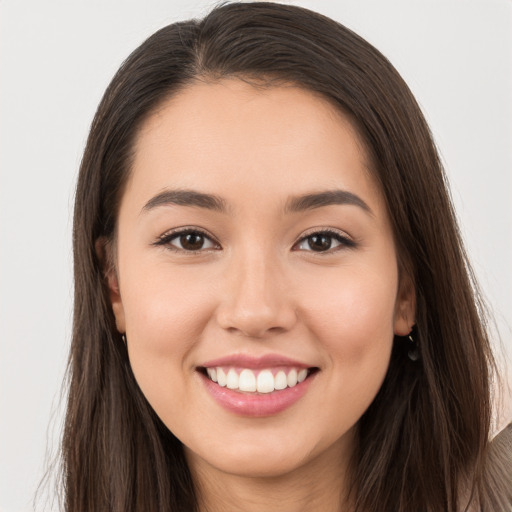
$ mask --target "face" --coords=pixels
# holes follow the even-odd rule
[[[189,464],[247,476],[277,476],[300,468],[313,461],[348,453],[352,447],[354,427],[375,396],[387,371],[394,334],[407,335],[412,324],[413,297],[400,283],[392,231],[383,198],[370,173],[365,152],[353,125],[324,99],[294,86],[258,89],[240,80],[193,84],[160,107],[144,124],[136,142],[133,168],[121,202],[116,247],[116,272],[108,277],[118,330],[126,334],[130,361],[139,386],[160,418],[185,446]]]

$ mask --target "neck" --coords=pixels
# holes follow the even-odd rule
[[[350,454],[342,443],[336,444],[307,463],[284,474],[268,476],[255,476],[226,473],[210,465],[205,461],[187,452],[187,458],[198,490],[199,508],[200,512],[259,512],[273,510],[284,512],[309,512],[319,510],[323,512],[349,512],[353,509],[348,504],[348,463]]]

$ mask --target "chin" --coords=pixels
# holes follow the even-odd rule
[[[291,473],[298,469],[305,463],[304,458],[297,456],[297,454],[278,454],[274,453],[270,454],[263,450],[249,452],[245,450],[238,450],[238,454],[235,446],[233,452],[225,451],[220,457],[212,457],[210,454],[202,459],[210,466],[224,473],[246,478],[279,478]],[[197,463],[197,458],[203,458],[196,454],[192,454],[190,450],[186,449],[187,459],[194,458]]]

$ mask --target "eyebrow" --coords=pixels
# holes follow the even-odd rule
[[[290,198],[285,207],[285,213],[295,213],[332,205],[351,205],[359,207],[369,214],[373,216],[373,212],[366,202],[358,196],[348,191],[342,190],[329,190]]]
[[[216,211],[224,213],[227,211],[227,206],[225,200],[218,196],[199,192],[192,190],[179,190],[166,190],[158,194],[149,200],[142,209],[142,211],[148,211],[161,206],[176,205],[202,208]]]
[[[144,205],[142,211],[149,211],[158,207],[163,206],[175,205],[201,208],[216,211],[222,213],[227,213],[228,206],[225,200],[217,195],[204,193],[187,189],[178,189],[174,190],[165,190],[152,198]],[[286,203],[284,210],[284,214],[301,212],[332,205],[351,205],[359,207],[371,215],[373,215],[372,211],[365,201],[358,196],[348,191],[342,190],[329,190],[316,193],[312,193],[299,196],[290,197]]]

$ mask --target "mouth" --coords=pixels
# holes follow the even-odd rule
[[[294,388],[319,371],[319,368],[313,367],[306,368],[297,366],[283,366],[257,369],[231,366],[210,366],[206,367],[198,367],[198,371],[204,375],[207,379],[221,387],[237,392],[247,394],[268,394],[283,391],[292,388]]]
[[[206,362],[195,368],[200,376],[207,394],[224,409],[239,416],[254,417],[269,417],[279,414],[300,401],[302,397],[308,393],[316,376],[320,371],[320,367],[310,366],[301,361],[292,359],[280,354],[268,354],[256,357],[242,354],[233,354],[228,356]]]

